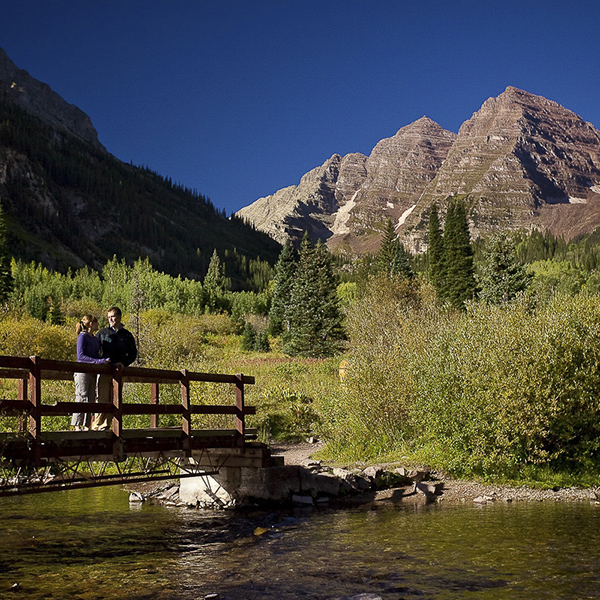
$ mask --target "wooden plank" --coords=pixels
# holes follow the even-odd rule
[[[55,368],[57,369],[42,368],[41,373],[42,379],[49,380],[71,380],[75,372],[80,372],[94,374],[112,374],[113,368],[107,364],[97,364],[78,362],[70,362],[64,361],[65,368]],[[56,362],[63,362],[61,361],[53,361]]]
[[[234,437],[237,433],[235,429],[205,429],[199,430],[195,429],[197,430],[192,430],[192,437],[197,438],[204,438],[229,436]]]
[[[183,407],[179,404],[165,404],[161,405],[136,403],[123,403],[123,415],[130,415],[134,414],[139,415],[155,415],[178,414],[183,414]]]
[[[87,413],[94,413],[98,411],[94,404],[90,403],[58,402],[51,405],[46,405],[42,404],[41,411],[42,416],[47,416],[68,415],[76,412]],[[88,409],[88,407],[95,407],[92,409]]]
[[[225,383],[236,384],[239,380],[237,375],[232,375],[194,372],[188,372],[189,381],[199,381],[219,383]],[[244,375],[244,384],[254,384],[256,379],[252,376],[248,376]]]
[[[16,368],[12,369],[6,368],[0,368],[0,379],[27,379],[29,376],[29,369],[20,369]]]
[[[7,410],[11,410],[23,412],[30,410],[32,405],[29,400],[7,399],[0,399],[0,412]]]
[[[96,431],[89,430],[87,431],[44,431],[41,435],[41,440],[59,442],[65,440],[74,440],[87,439],[91,440],[98,439],[112,439],[112,433],[110,430]]]
[[[237,414],[237,407],[232,405],[194,405],[190,407],[193,414],[205,414],[209,415],[220,414]]]
[[[135,367],[129,366],[123,370],[123,377],[124,381],[136,381],[138,380],[149,383],[155,381],[162,382],[179,383],[181,379],[181,372],[179,371],[162,369]]]
[[[112,412],[114,408],[113,404],[105,403],[83,403],[68,401],[62,401],[52,404],[42,404],[40,408],[42,416],[67,415],[75,412],[88,413],[95,413]],[[122,407],[123,415],[150,415],[183,414],[184,410],[181,404],[168,404],[158,405],[139,403],[124,403]],[[207,415],[224,414],[238,415],[238,407],[226,405],[192,405],[189,410],[193,414],[203,414]],[[10,400],[0,400],[0,410],[2,410],[3,403],[8,402],[7,407],[14,404],[17,409],[23,405],[22,410],[28,410],[31,406],[30,401]],[[255,407],[245,407],[245,414],[256,414]]]
[[[20,357],[6,356],[2,355],[0,358],[0,368],[15,369],[24,369],[28,371],[31,367],[31,359],[27,357]]]
[[[237,406],[229,405],[193,405],[190,410],[194,414],[229,414],[236,415],[240,412]],[[252,415],[256,414],[256,408],[253,406],[244,406],[244,414],[248,415]]]
[[[154,428],[131,429],[124,429],[121,436],[125,439],[154,438],[179,438],[183,437],[182,429],[178,427],[160,428]]]

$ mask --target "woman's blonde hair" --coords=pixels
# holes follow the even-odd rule
[[[91,315],[84,315],[78,323],[76,329],[77,336],[82,332],[87,332],[91,324],[98,321],[98,318]]]

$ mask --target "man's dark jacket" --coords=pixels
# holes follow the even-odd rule
[[[137,356],[137,350],[135,340],[132,334],[126,328],[122,327],[115,331],[109,327],[99,330],[98,337],[101,348],[100,353],[101,357],[110,359],[111,364],[122,363],[125,367],[134,362]]]

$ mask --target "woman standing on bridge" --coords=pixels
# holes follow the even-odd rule
[[[78,335],[77,342],[77,356],[78,362],[93,363],[106,363],[111,361],[107,358],[99,358],[100,342],[94,335],[98,330],[98,319],[91,315],[84,315],[77,325],[76,331]],[[76,402],[94,402],[96,395],[96,374],[88,373],[75,372],[74,374],[76,397]],[[71,425],[77,430],[87,430],[90,426],[92,418],[92,413],[74,413],[72,418]]]

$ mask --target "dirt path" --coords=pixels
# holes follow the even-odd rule
[[[320,442],[310,443],[305,442],[299,443],[280,443],[272,443],[270,447],[273,456],[283,456],[286,465],[300,465],[311,459],[311,456],[323,447],[324,443]]]

